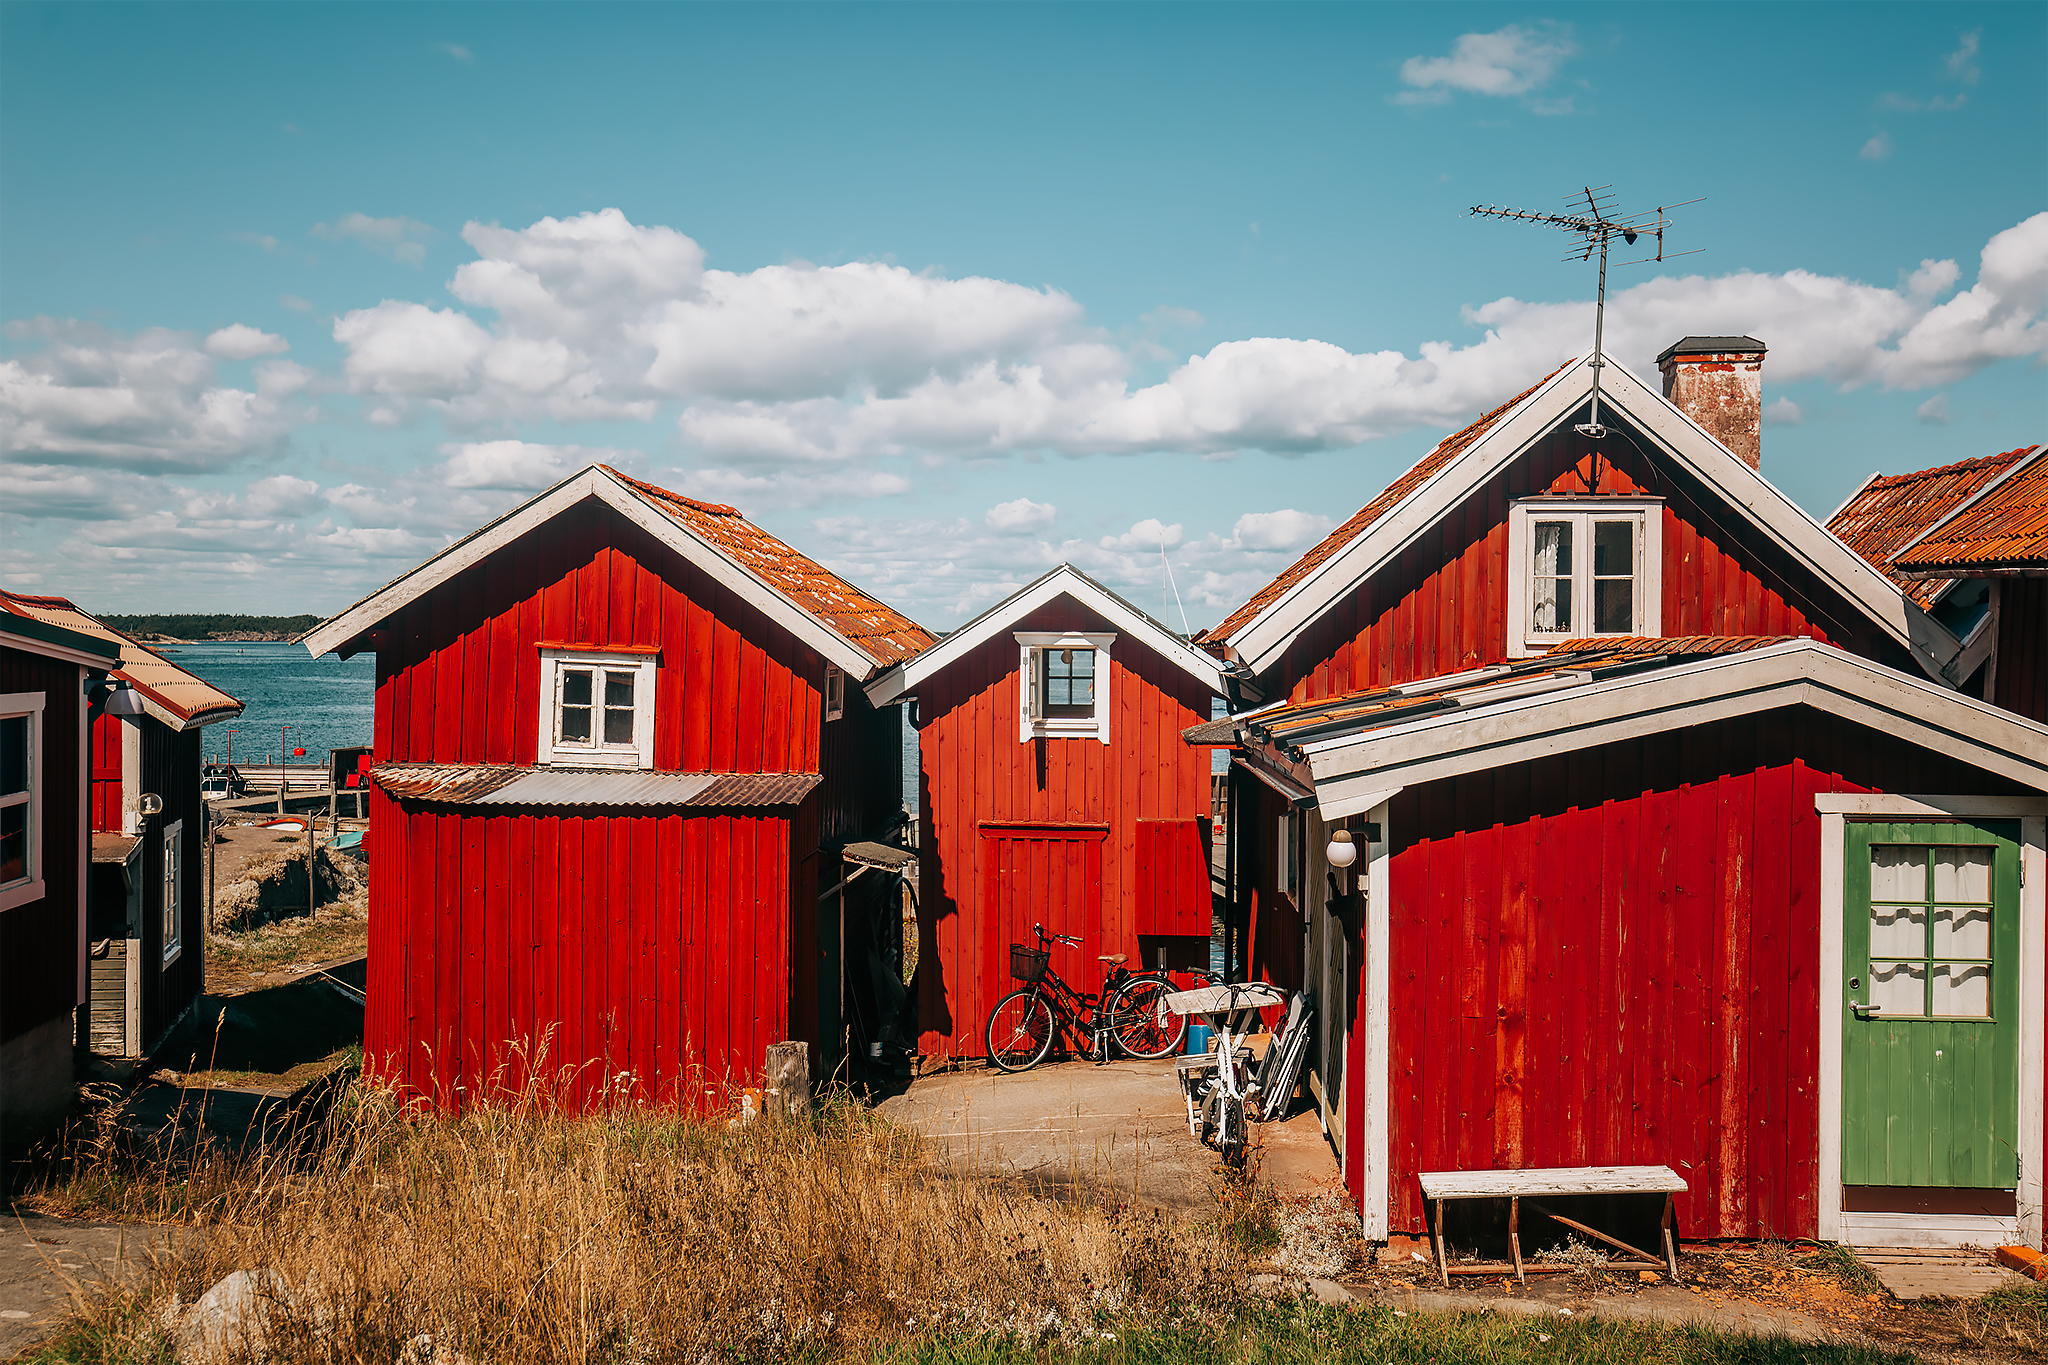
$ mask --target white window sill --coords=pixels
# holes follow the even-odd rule
[[[42,900],[46,894],[46,882],[41,879],[21,882],[0,890],[0,912]]]

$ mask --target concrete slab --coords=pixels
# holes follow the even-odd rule
[[[1281,1121],[1253,1125],[1251,1136],[1259,1153],[1259,1177],[1283,1198],[1344,1193],[1344,1186],[1338,1158],[1328,1136],[1323,1133],[1317,1110],[1308,1107]]]
[[[1123,1199],[1180,1214],[1201,1214],[1213,1207],[1210,1189],[1217,1158],[1188,1133],[1184,1104],[1171,1058],[1159,1061],[1119,1060],[1099,1067],[1085,1061],[1056,1062],[1015,1076],[980,1065],[918,1078],[906,1091],[879,1104],[882,1116],[924,1134],[969,1169],[993,1175],[1041,1180],[1053,1188],[1076,1187],[1112,1190]]]
[[[1445,1313],[1491,1311],[1539,1317],[1589,1317],[1679,1325],[1696,1324],[1722,1331],[1762,1336],[1782,1336],[1804,1342],[1840,1341],[1841,1333],[1808,1314],[1750,1304],[1724,1303],[1706,1307],[1684,1289],[1670,1285],[1646,1287],[1642,1292],[1621,1296],[1504,1299],[1428,1289],[1390,1288],[1376,1293],[1365,1287],[1344,1285],[1356,1301],[1377,1303],[1411,1312]]]
[[[1854,1247],[1856,1258],[1870,1270],[1893,1296],[1905,1302],[1930,1297],[1974,1298],[2006,1286],[2028,1284],[2029,1280],[1994,1262],[1989,1252],[1978,1250],[1928,1250],[1916,1248]]]
[[[53,1334],[78,1301],[111,1279],[133,1284],[146,1274],[152,1255],[169,1247],[175,1232],[169,1228],[51,1218],[40,1215],[8,1213],[0,1224],[0,1359],[10,1359]]]

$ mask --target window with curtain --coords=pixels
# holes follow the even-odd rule
[[[1583,637],[1654,635],[1659,632],[1657,591],[1660,513],[1652,499],[1538,499],[1518,503],[1510,510],[1510,552],[1516,571],[1507,588],[1512,652],[1537,654],[1561,641]]]

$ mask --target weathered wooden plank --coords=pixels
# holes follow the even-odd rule
[[[1682,1192],[1688,1188],[1686,1181],[1668,1166],[1620,1166],[1471,1171],[1433,1171],[1420,1173],[1419,1180],[1424,1196],[1431,1199],[1448,1199]]]

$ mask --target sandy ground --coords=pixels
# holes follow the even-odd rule
[[[39,1215],[8,1213],[0,1230],[0,1359],[9,1359],[47,1336],[83,1296],[112,1277],[135,1281],[145,1273],[151,1254],[170,1246],[171,1229],[52,1218]]]

